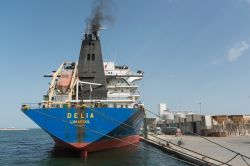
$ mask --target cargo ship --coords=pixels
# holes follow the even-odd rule
[[[22,112],[26,115],[52,137],[56,146],[64,147],[74,149],[81,152],[81,154],[86,156],[87,153],[106,149],[123,147],[139,142],[139,136],[140,130],[144,117],[144,112],[143,105],[140,101],[140,96],[138,83],[143,77],[143,72],[139,70],[135,73],[127,66],[121,65],[117,65],[113,62],[103,62],[100,38],[100,32],[92,29],[86,31],[83,37],[78,62],[63,62],[58,69],[44,77],[50,77],[51,81],[47,92],[44,96],[42,102],[33,104],[22,104]]]

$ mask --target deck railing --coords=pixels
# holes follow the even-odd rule
[[[43,108],[43,103],[23,103],[21,107],[22,110],[29,109],[36,109]]]

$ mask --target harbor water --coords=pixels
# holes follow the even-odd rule
[[[9,165],[28,166],[32,165],[37,166],[55,165],[66,166],[120,166],[136,166],[140,165],[145,166],[171,166],[176,165],[181,166],[185,166],[186,164],[171,158],[166,155],[162,151],[142,142],[138,145],[144,148],[132,146],[124,147],[126,148],[107,150],[98,152],[90,153],[87,159],[83,159],[79,158],[79,153],[72,152],[67,150],[58,149],[54,147],[54,143],[50,136],[40,129],[32,129],[25,131],[0,131],[0,165],[2,166]]]

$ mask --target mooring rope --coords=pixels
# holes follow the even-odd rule
[[[151,136],[167,143],[172,144],[181,148],[192,152],[203,156],[210,159],[215,161],[219,163],[225,163],[222,161],[220,161],[211,157],[204,155],[189,149],[183,147],[175,144],[166,140],[163,139],[152,134],[148,133],[147,134]],[[137,129],[132,126],[125,123],[117,120],[100,112],[94,110],[96,109],[92,108],[91,110],[96,113],[102,116],[104,116],[104,117],[114,121],[119,124],[122,124],[128,127],[137,131],[141,131]],[[129,129],[122,126],[121,127],[127,130],[129,130]],[[153,141],[151,139],[147,138],[147,140]],[[185,154],[190,156],[192,156],[186,153]],[[172,149],[174,148],[168,147]],[[145,116],[145,111],[144,114]],[[143,133],[145,134],[144,131]],[[228,165],[230,164],[225,164]],[[183,151],[182,153],[184,153]]]
[[[193,156],[185,152],[172,148],[169,146],[163,144],[159,144],[161,143],[154,140],[150,139],[145,139],[148,140],[164,147],[166,147],[166,146],[173,151],[175,151],[179,153],[185,154],[185,155],[196,159],[201,160],[200,158],[195,156]],[[224,162],[211,158],[207,156],[205,156],[207,158],[215,161],[219,163],[225,164],[224,163]],[[211,162],[210,162],[203,160],[202,161],[206,163],[206,165],[210,165]],[[193,152],[198,154],[200,155],[202,154],[200,154],[196,152]],[[231,166],[232,165],[226,164],[225,165]],[[219,165],[213,164],[211,164],[217,166]],[[204,157],[204,155],[202,155],[202,156]],[[173,145],[175,145],[174,143]],[[177,144],[176,146],[178,146]]]
[[[39,111],[34,110],[30,109],[33,111],[34,111],[38,113],[46,116],[63,122],[71,125],[75,125],[74,126],[83,128],[95,133],[99,134],[103,136],[110,137],[108,138],[114,139],[127,144],[130,145],[140,148],[150,151],[157,153],[161,155],[167,156],[171,158],[179,161],[185,163],[189,164],[190,165],[197,166],[199,165],[183,160],[178,158],[167,154],[166,153],[162,153],[148,148],[146,148],[142,146],[132,143],[122,140],[116,137],[111,136],[103,133],[96,130],[95,130],[88,128],[84,127],[86,126],[81,126],[69,123],[69,121],[62,119],[59,118],[54,116],[43,113]]]
[[[206,140],[209,141],[209,142],[221,147],[229,151],[231,151],[231,152],[236,154],[236,155],[233,159],[237,156],[239,155],[245,158],[250,159],[250,157],[236,151],[229,148],[218,143],[213,141],[198,134],[191,131],[188,131],[195,135],[200,137],[201,138]],[[147,109],[145,109],[145,110],[158,117],[161,118],[159,115]],[[244,159],[243,161],[249,166],[249,165]]]
[[[119,121],[109,116],[107,116],[107,115],[97,111],[93,108],[90,108],[90,110],[104,117],[114,121],[119,124],[122,124],[128,127],[137,131],[139,131],[139,130],[125,123]],[[152,134],[149,133],[147,134],[153,137],[166,142],[167,143],[169,143],[179,147],[193,152],[197,154],[202,155],[204,156],[204,155],[199,153],[177,145],[168,141],[158,137]],[[46,116],[51,117],[49,118],[59,119],[59,118],[37,111],[35,111]],[[225,162],[221,161],[215,159],[208,156],[205,156],[206,157],[213,160],[219,162],[219,163],[223,163]],[[78,125],[74,124],[74,126],[80,127],[84,127],[82,125]],[[67,123],[69,122],[63,119],[61,120],[65,122],[63,123]],[[122,126],[120,126],[124,129],[129,130],[129,129]],[[190,156],[189,154],[182,152],[183,153]],[[199,158],[192,156],[192,157],[199,159]],[[146,139],[151,141],[153,140],[150,139]],[[172,149],[174,148],[168,147],[171,149]],[[227,164],[225,165],[229,165],[229,166],[231,165]],[[175,149],[174,149],[174,150],[179,151]],[[204,162],[206,162],[205,160]],[[72,134],[73,136],[73,133]]]
[[[179,145],[173,143],[169,141],[162,139],[162,138],[151,135],[152,136],[162,141],[164,141],[168,144],[171,144],[180,148],[190,151],[194,153],[202,156],[215,161],[219,163],[224,164],[224,162],[208,156],[197,152],[192,150]],[[229,166],[231,165],[229,164],[225,164]],[[168,147],[172,149],[174,148]],[[185,152],[180,151],[183,153]],[[149,140],[153,141],[150,139],[149,139]],[[175,148],[174,150],[176,150]]]
[[[84,128],[98,134],[102,135],[103,136],[110,137],[108,138],[114,139],[127,144],[140,148],[150,151],[157,153],[164,156],[167,156],[173,159],[186,163],[191,165],[198,166],[197,164],[192,163],[185,160],[180,159],[172,156],[165,153],[163,153],[147,148],[144,147],[136,144],[125,141],[120,139],[116,137],[111,136],[100,132],[99,131],[87,128]]]
[[[240,155],[240,156],[247,166],[250,166],[250,164],[245,160],[244,156]]]
[[[236,153],[236,154],[233,158],[226,162],[223,162],[212,158],[208,156],[204,156],[206,157],[213,160],[218,162],[222,164],[219,165],[228,165],[228,162],[232,161],[235,158],[239,155],[240,155],[243,161],[249,166],[249,165],[245,159],[243,157],[250,158],[240,153],[238,153],[230,149],[219,144],[201,136],[197,134],[192,132],[194,134],[208,141],[224,148],[231,151],[231,152]],[[137,131],[139,131],[139,130],[125,123],[119,121],[107,115],[94,110],[94,108],[89,108],[94,112],[100,114],[100,115],[110,119],[117,122],[117,123],[122,124],[133,129]],[[168,141],[148,133],[148,135],[149,135],[158,139],[177,146],[181,148],[186,149],[185,147],[179,146]],[[59,119],[59,118],[52,116],[49,115],[38,111],[35,112],[37,112],[44,115],[52,118]],[[159,117],[158,115],[151,111],[147,109],[144,109],[147,111]],[[74,126],[80,127],[84,127],[85,126],[75,125],[74,123]],[[184,162],[186,160],[182,160],[178,158],[174,158]],[[196,152],[191,150],[191,151],[200,155],[203,155]],[[62,120],[62,121],[71,124],[68,121]],[[122,127],[127,130],[129,129],[122,126]],[[149,139],[147,139],[151,141],[153,140]],[[111,135],[110,137],[112,137]],[[116,138],[115,136],[114,138]],[[118,137],[117,139],[119,139]],[[188,148],[187,150],[189,150]],[[170,156],[169,154],[168,156]]]
[[[241,155],[239,153],[237,154],[227,161],[226,162],[219,165],[220,166],[228,163],[234,159],[239,155]]]

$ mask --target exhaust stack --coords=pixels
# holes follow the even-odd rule
[[[84,38],[82,42],[79,59],[78,64],[78,77],[80,81],[100,84],[102,85],[93,85],[90,87],[89,85],[85,85],[83,84],[79,85],[79,99],[89,99],[89,95],[92,99],[106,99],[107,97],[106,79],[104,71],[102,55],[101,45],[98,33],[99,32],[93,29],[85,33]]]

